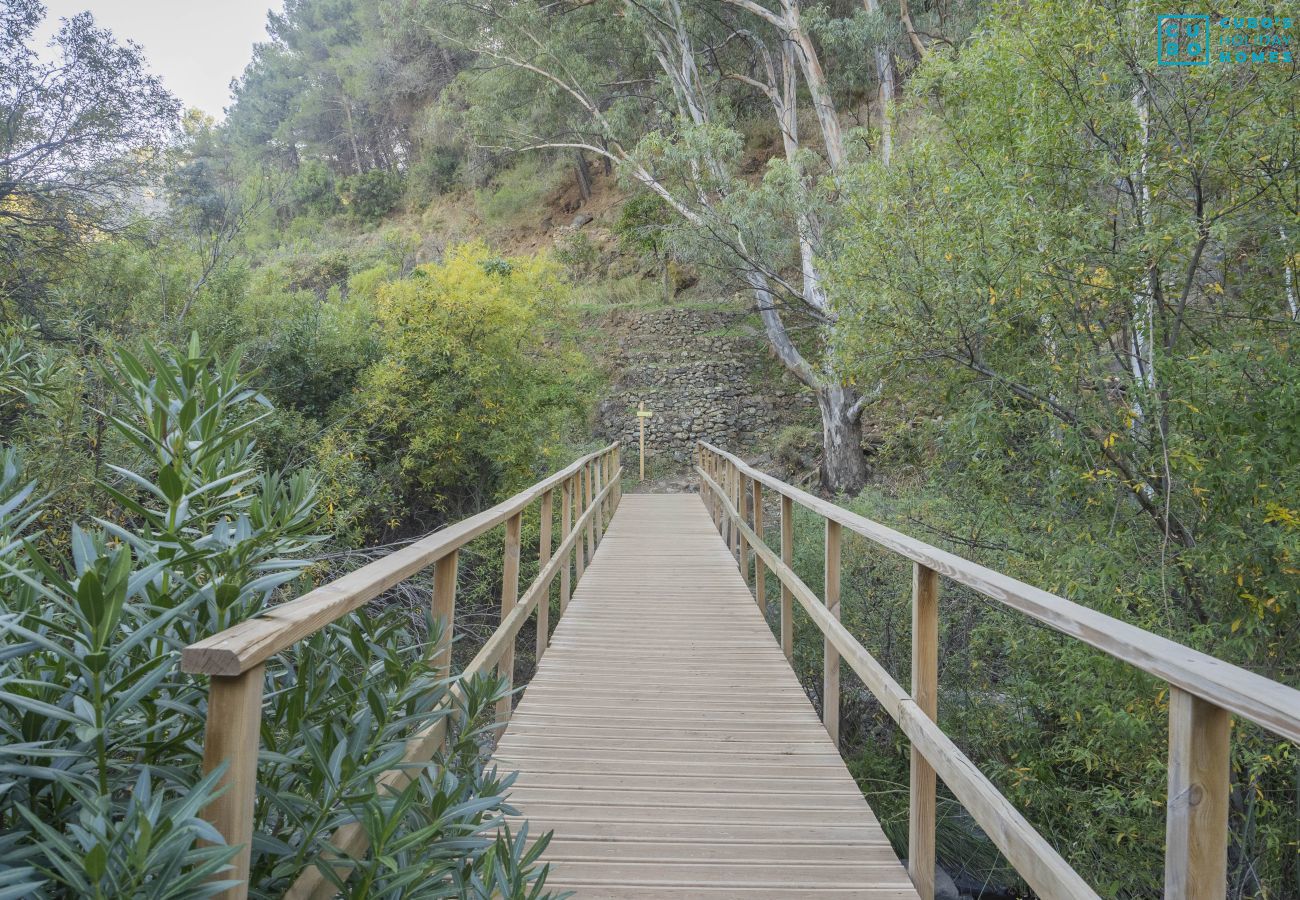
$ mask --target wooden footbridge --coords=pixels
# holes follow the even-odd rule
[[[458,550],[473,539],[504,530],[501,623],[463,674],[492,670],[513,679],[515,644],[524,621],[536,615],[538,669],[513,710],[507,701],[497,713],[506,726],[493,757],[501,769],[519,772],[510,800],[534,834],[551,831],[549,885],[582,898],[933,898],[935,789],[939,777],[1040,898],[1090,898],[1098,895],[936,725],[939,587],[945,577],[1158,677],[1170,685],[1166,898],[1223,898],[1226,890],[1231,716],[1247,719],[1293,742],[1300,742],[1300,692],[902,535],[768,476],[720,449],[701,443],[697,460],[700,494],[622,496],[617,444],[598,451],[488,511],[451,526],[310,593],[186,649],[186,670],[211,676],[205,768],[225,765],[226,792],[204,812],[229,843],[243,846],[234,875],[248,877],[265,660],[423,570],[433,568],[433,613],[454,622]],[[912,744],[907,870],[887,840],[837,752],[839,680],[843,664],[856,673]],[[840,556],[845,533],[872,541],[914,562],[911,691],[904,690],[839,622]],[[823,719],[819,721],[790,667],[796,602],[824,638]],[[825,519],[825,598],[818,598],[792,570],[795,504]],[[520,593],[521,517],[536,503],[540,517],[537,578]],[[407,760],[429,760],[445,737],[446,718],[410,737]],[[288,897],[330,897],[335,890],[315,868],[298,879]],[[359,826],[343,825],[331,841],[341,854],[364,854],[367,841]],[[774,577],[781,588],[768,625],[766,582]],[[384,776],[383,786],[400,785],[407,776],[401,769]],[[435,661],[450,666],[449,644],[435,648]],[[226,896],[247,897],[246,883]]]

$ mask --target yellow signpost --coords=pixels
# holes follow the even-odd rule
[[[639,445],[640,481],[644,482],[645,472],[645,427],[646,419],[653,416],[653,412],[645,409],[645,403],[641,400],[636,414],[639,421]]]

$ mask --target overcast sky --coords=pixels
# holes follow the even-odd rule
[[[282,9],[282,0],[45,0],[48,13],[40,39],[41,45],[58,27],[58,19],[89,10],[100,25],[110,28],[119,40],[132,39],[143,47],[151,68],[187,107],[196,107],[221,119],[223,108],[230,103],[229,82],[240,74],[250,60],[253,43],[268,40],[265,28],[269,8]]]

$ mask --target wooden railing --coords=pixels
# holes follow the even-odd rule
[[[537,611],[537,656],[544,652],[549,632],[550,588],[558,573],[560,580],[560,610],[562,615],[571,594],[571,564],[580,579],[620,498],[619,444],[614,443],[485,511],[432,534],[306,594],[184,649],[182,664],[186,672],[211,676],[203,764],[205,773],[225,764],[224,793],[205,808],[204,815],[239,853],[222,878],[238,879],[241,884],[221,896],[241,899],[247,897],[266,660],[433,565],[432,615],[445,624],[439,642],[431,656],[444,675],[450,673],[459,548],[501,524],[506,525],[500,624],[462,673],[465,678],[497,668],[509,685],[513,677],[515,637],[535,607]],[[518,591],[522,515],[534,501],[540,501],[539,573],[523,594]],[[404,762],[428,762],[446,737],[446,717],[440,717],[408,740]],[[332,897],[336,890],[315,866],[301,875],[286,896],[298,898]],[[329,843],[352,857],[366,851],[367,837],[355,823],[336,830]],[[411,768],[399,768],[383,775],[382,787],[399,787],[411,777]],[[555,491],[561,498],[559,545],[552,550]],[[499,701],[498,719],[509,718],[510,696]]]
[[[1043,898],[1093,898],[1097,895],[936,724],[938,681],[938,602],[940,577],[948,578],[1165,681],[1170,686],[1167,827],[1165,869],[1165,898],[1224,898],[1226,891],[1231,714],[1243,717],[1291,741],[1300,743],[1300,691],[1105,615],[909,537],[764,474],[730,454],[701,441],[696,462],[702,494],[748,581],[752,559],[757,600],[764,607],[766,572],[771,571],[781,584],[780,641],[787,658],[793,659],[793,601],[797,600],[824,637],[824,722],[834,740],[838,731],[839,671],[841,658],[859,677],[911,742],[908,871],[923,900],[933,899],[935,863],[935,794],[937,773],[1030,887]],[[914,562],[911,695],[839,624],[840,556],[844,528]],[[820,601],[792,570],[795,502],[825,519],[825,602]],[[780,495],[780,556],[763,541],[763,487]]]

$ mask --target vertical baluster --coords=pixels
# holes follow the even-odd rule
[[[592,494],[594,498],[599,496],[605,482],[605,475],[600,459],[593,459],[590,465],[593,482]],[[603,538],[603,502],[596,502],[592,519],[594,530],[594,541],[598,545]]]
[[[791,591],[782,580],[781,585],[780,625],[782,650],[788,661],[793,662],[793,596]],[[782,493],[781,498],[781,558],[785,566],[793,568],[793,533],[794,523],[793,500]]]
[[[553,506],[553,489],[545,492],[541,498],[540,509],[539,559],[538,568],[539,572],[546,567],[552,557],[552,534],[554,513]],[[537,613],[536,658],[539,663],[549,643],[550,598],[552,581],[546,588],[538,602]]]
[[[937,572],[919,563],[914,563],[912,624],[912,696],[920,711],[933,720],[937,720],[938,661],[938,611],[939,577]],[[934,770],[914,746],[911,750],[908,863],[910,876],[921,900],[933,900],[935,878],[936,776]]]
[[[451,656],[454,631],[455,604],[458,568],[458,550],[452,550],[436,561],[433,575],[432,615],[435,621],[442,621],[442,633],[433,654],[434,667],[442,677],[450,676],[452,660]]]
[[[736,506],[741,522],[748,524],[749,515],[745,512],[750,500],[749,478],[741,472],[737,484],[737,499]],[[740,538],[740,567],[742,576],[747,585],[751,583],[750,559],[752,555],[752,548],[742,531]]]
[[[752,497],[751,506],[753,530],[761,542],[764,538],[764,530],[762,500],[762,488],[760,482],[756,479],[751,479],[751,486]],[[766,571],[762,559],[755,552],[754,557],[755,587],[755,599],[766,619],[767,609],[765,589],[766,581]]]
[[[1165,893],[1167,900],[1222,900],[1226,893],[1231,718],[1226,710],[1171,685],[1169,701],[1169,748]]]
[[[590,461],[583,467],[586,483],[586,494],[583,509],[584,513],[594,505],[595,487],[592,465]],[[588,563],[590,563],[596,550],[597,542],[595,528],[594,515],[587,519],[586,534],[588,553]]]
[[[584,493],[584,482],[581,468],[572,478],[574,502],[573,507],[573,525],[575,528],[585,506]],[[585,533],[581,532],[575,542],[574,547],[576,575],[575,588],[585,572],[586,559],[585,540]]]
[[[730,462],[730,480],[729,484],[731,505],[736,510],[738,517],[741,513],[740,494],[740,472],[736,463]],[[734,522],[731,529],[731,546],[732,554],[739,568],[741,562],[741,551],[742,543],[739,529]]]
[[[228,845],[241,847],[231,863],[232,868],[215,876],[223,880],[236,878],[241,883],[218,895],[224,900],[243,900],[247,898],[250,867],[262,703],[265,673],[264,664],[259,664],[236,676],[212,676],[210,681],[203,763],[203,772],[210,773],[225,763],[227,767],[219,783],[225,791],[205,808],[204,816],[223,837]]]
[[[516,513],[506,521],[500,616],[502,621],[516,608],[518,597],[522,513]],[[514,641],[509,641],[498,665],[498,672],[505,682],[507,691],[512,690],[515,652]],[[511,712],[513,697],[508,694],[497,703],[497,720],[502,723],[508,721]]]
[[[573,487],[571,478],[564,480],[562,487],[561,514],[561,532],[560,539],[562,544],[567,540],[571,531],[571,520],[573,501]],[[560,614],[562,618],[567,608],[571,592],[571,571],[573,550],[566,552],[560,575]]]
[[[824,724],[833,744],[838,745],[839,732],[840,680],[840,657],[829,638],[824,638],[824,681],[823,712]],[[825,604],[832,617],[839,621],[840,615],[841,549],[842,529],[839,523],[827,519],[825,533]]]

